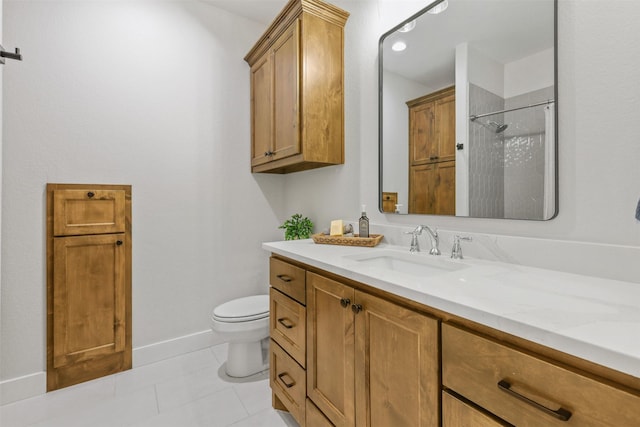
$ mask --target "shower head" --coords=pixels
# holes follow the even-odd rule
[[[500,124],[494,121],[488,121],[487,123],[483,123],[483,122],[479,120],[479,122],[482,126],[491,130],[497,134],[499,134],[503,132],[507,129],[509,125],[507,124]],[[473,123],[474,122],[480,118],[477,116],[471,116],[470,119]]]
[[[488,124],[491,129],[495,129],[495,133],[498,134],[502,133],[503,132],[508,128],[508,124],[498,124],[497,122],[493,121],[489,121]]]

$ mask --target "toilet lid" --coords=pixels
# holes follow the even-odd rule
[[[235,299],[217,306],[213,311],[212,315],[214,319],[226,322],[238,322],[254,320],[268,317],[269,313],[269,295],[256,295]]]

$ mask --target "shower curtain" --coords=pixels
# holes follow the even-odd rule
[[[544,107],[545,121],[545,163],[544,186],[544,195],[543,218],[550,219],[554,213],[556,208],[555,204],[556,198],[555,192],[556,188],[555,184],[556,180],[555,155],[556,155],[555,142],[555,104],[550,103]]]

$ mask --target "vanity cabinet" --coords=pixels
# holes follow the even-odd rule
[[[422,314],[315,273],[307,272],[307,395],[335,426],[341,426],[439,426],[439,402],[438,321]]]
[[[511,427],[636,427],[640,425],[640,379],[471,321],[333,273],[274,254],[271,258],[271,282],[276,301],[275,312],[272,304],[272,345],[274,350],[272,373],[275,408],[289,410],[302,426],[374,426]],[[300,345],[302,338],[287,326],[306,325],[304,351]]]
[[[554,362],[521,349],[491,339],[455,326],[442,324],[442,381],[444,387],[460,395],[498,417],[516,426],[576,426],[584,427],[625,426],[630,427],[640,425],[640,399],[638,395],[588,374]]]
[[[456,152],[455,129],[455,87],[450,87],[407,102],[409,113],[409,213],[424,214],[450,215],[455,214],[455,158]]]
[[[131,287],[131,186],[47,184],[47,390],[50,391],[132,368]]]
[[[265,33],[245,57],[250,67],[251,83],[251,135],[252,143],[251,166],[252,172],[286,173],[344,163],[344,113],[343,60],[344,54],[343,29],[349,14],[334,6],[318,0],[291,0],[274,20]]]
[[[270,384],[272,391],[273,407],[289,411],[301,426],[305,426],[306,398],[306,281],[305,270],[289,263],[272,257],[270,263],[270,369]]]

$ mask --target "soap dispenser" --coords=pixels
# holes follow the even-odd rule
[[[369,220],[367,216],[366,215],[366,206],[362,204],[362,211],[361,216],[359,220],[359,237],[364,238],[368,238],[369,236]]]

